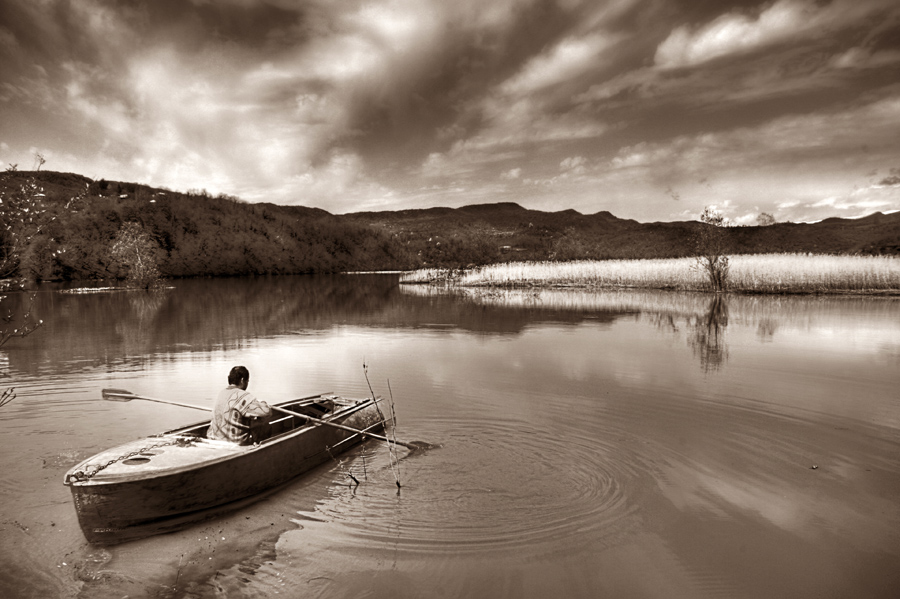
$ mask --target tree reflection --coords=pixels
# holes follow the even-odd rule
[[[336,327],[350,326],[425,329],[450,327],[494,335],[518,334],[535,322],[577,324],[589,318],[592,322],[611,320],[620,314],[545,306],[532,300],[526,307],[491,306],[450,295],[413,295],[400,292],[396,275],[374,275],[356,276],[321,275],[302,276],[173,280],[172,288],[155,291],[123,290],[99,293],[58,293],[52,287],[37,295],[36,314],[48,323],[38,336],[18,340],[9,355],[10,367],[17,372],[36,376],[47,361],[57,369],[80,369],[88,365],[119,371],[139,368],[150,355],[172,360],[181,352],[201,353],[238,347],[256,339],[284,335],[317,335]]]
[[[777,332],[778,324],[773,318],[765,318],[760,320],[757,329],[757,337],[762,342],[769,342],[773,341],[776,330]]]
[[[122,340],[122,350],[125,355],[138,355],[146,351],[146,340],[152,337],[154,328],[158,326],[156,317],[166,302],[170,289],[166,288],[158,288],[154,289],[141,289],[124,292],[133,313],[116,322],[115,330]]]
[[[239,348],[259,338],[325,334],[333,328],[356,327],[430,331],[451,329],[494,337],[519,335],[536,326],[566,327],[647,324],[697,357],[704,372],[719,370],[728,359],[727,326],[756,329],[759,341],[772,341],[777,332],[808,328],[814,322],[837,328],[847,321],[848,309],[893,326],[896,320],[896,303],[879,298],[839,299],[696,294],[665,291],[548,289],[502,290],[438,289],[427,286],[398,285],[396,275],[300,276],[174,280],[170,289],[161,293],[118,291],[107,293],[58,293],[55,287],[42,288],[34,299],[35,316],[47,322],[37,334],[13,341],[5,347],[10,372],[38,376],[48,363],[55,369],[97,367],[118,371],[140,368],[147,358],[176,360],[183,351],[197,354]],[[30,300],[25,294],[9,294],[10,306]]]
[[[728,323],[728,308],[724,294],[716,294],[711,301],[704,315],[696,318],[690,323],[692,330],[688,338],[688,343],[700,361],[701,367],[705,372],[716,371],[727,361],[728,353],[725,334]]]

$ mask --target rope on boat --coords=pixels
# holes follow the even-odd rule
[[[83,482],[89,480],[103,470],[118,462],[135,457],[141,454],[154,449],[167,446],[178,446],[187,447],[194,443],[198,442],[201,438],[191,436],[183,437],[179,436],[172,440],[143,447],[139,449],[110,460],[107,463],[91,467],[90,465],[86,466],[84,470],[80,470],[67,475],[65,482],[67,484],[74,482]]]

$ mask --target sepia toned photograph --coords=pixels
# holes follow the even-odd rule
[[[0,0],[0,596],[4,599],[404,599],[895,599],[900,596],[900,3],[882,0]]]

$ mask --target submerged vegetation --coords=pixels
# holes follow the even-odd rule
[[[540,287],[645,288],[699,291],[718,291],[705,272],[696,267],[696,258],[675,259],[550,262],[520,262],[490,265],[465,270],[423,269],[401,276],[401,283],[450,283],[461,286],[482,287]],[[811,293],[900,291],[900,259],[887,256],[838,256],[795,254],[763,254],[729,256],[728,290],[747,293]]]

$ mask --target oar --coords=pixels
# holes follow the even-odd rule
[[[406,447],[411,450],[417,450],[430,448],[431,444],[421,441],[404,442],[402,441],[389,439],[386,437],[340,424],[320,419],[281,408],[270,404],[271,409],[277,411],[293,416],[304,418],[308,421],[316,424],[330,426],[352,432],[390,443],[397,444]]]
[[[315,424],[330,426],[363,435],[390,443],[395,443],[413,450],[425,449],[431,447],[431,444],[421,441],[407,442],[390,440],[386,437],[340,424],[323,420],[276,406],[270,405],[271,409],[296,417],[305,418],[306,420]],[[129,391],[121,389],[102,389],[102,396],[104,400],[125,402],[137,399],[212,412],[212,408],[196,405],[164,400],[135,394]],[[319,394],[297,399],[296,402],[319,397],[325,394]]]

